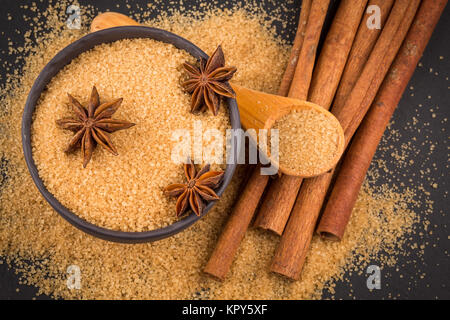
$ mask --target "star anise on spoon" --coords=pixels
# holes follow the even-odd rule
[[[237,69],[234,67],[225,67],[225,61],[224,54],[220,45],[217,48],[207,61],[201,58],[199,68],[186,62],[183,65],[189,76],[188,80],[182,83],[182,85],[188,92],[192,94],[191,107],[191,112],[195,113],[199,111],[203,112],[207,108],[215,115],[217,115],[220,105],[220,98],[223,97],[235,98],[235,93],[227,81],[232,78]]]
[[[136,124],[123,120],[112,119],[111,117],[118,109],[122,102],[122,98],[106,103],[100,104],[99,95],[94,85],[87,108],[81,105],[79,101],[69,94],[68,95],[69,101],[73,108],[76,114],[76,118],[63,118],[55,121],[60,128],[76,132],[65,151],[67,153],[75,151],[80,145],[83,158],[83,168],[90,162],[94,148],[99,144],[114,155],[118,154],[116,149],[111,140],[108,134],[116,131],[129,128]]]
[[[184,170],[187,181],[187,184],[172,184],[165,188],[165,192],[170,196],[178,197],[176,204],[176,214],[178,218],[185,213],[189,206],[197,216],[201,216],[206,205],[205,201],[219,200],[219,196],[215,193],[214,189],[218,187],[221,182],[224,172],[214,171],[210,171],[210,164],[205,165],[197,174],[194,164],[188,159],[188,163],[184,164]]]

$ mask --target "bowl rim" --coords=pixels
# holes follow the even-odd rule
[[[209,202],[200,218],[193,213],[165,227],[148,231],[136,232],[128,232],[110,229],[93,224],[83,219],[71,211],[59,202],[52,193],[48,191],[39,175],[36,165],[33,158],[31,143],[31,128],[33,115],[39,98],[53,77],[76,57],[98,45],[105,43],[109,43],[124,39],[147,38],[171,44],[178,48],[186,51],[198,59],[202,58],[207,59],[208,55],[191,42],[171,32],[161,29],[143,26],[122,26],[102,30],[88,34],[77,40],[61,50],[53,57],[43,69],[35,81],[28,95],[23,113],[21,131],[23,152],[29,172],[36,186],[45,199],[51,206],[56,211],[71,224],[84,232],[104,240],[123,243],[137,243],[157,241],[174,235],[184,230],[193,224],[206,214],[214,206],[215,201]],[[222,182],[216,193],[221,196],[232,179],[237,165],[238,153],[241,149],[242,139],[241,135],[235,135],[232,153],[233,161],[227,164]],[[228,97],[226,101],[228,106],[231,125],[231,129],[241,129],[239,112],[236,100]]]

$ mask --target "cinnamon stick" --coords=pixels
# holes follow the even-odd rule
[[[421,0],[397,0],[394,5],[383,30],[379,37],[375,46],[369,57],[359,78],[351,92],[348,96],[345,103],[341,105],[333,105],[332,112],[339,120],[346,136],[348,142],[359,125],[372,102],[404,40]]]
[[[347,145],[360,122],[370,106],[404,39],[421,0],[396,0],[388,19],[366,64],[362,73],[343,106],[332,107],[332,111],[339,120],[344,130]],[[304,181],[277,250],[271,266],[271,270],[293,279],[298,279],[302,269],[314,230],[324,199],[332,178],[333,172]]]
[[[204,272],[214,277],[219,280],[223,280],[230,269],[234,256],[244,236],[253,216],[254,208],[256,208],[260,199],[259,195],[263,192],[269,176],[260,174],[258,166],[253,172],[241,196],[236,204],[230,217],[225,226],[213,252],[204,270]],[[265,183],[261,183],[262,178],[266,180]]]
[[[317,0],[312,2],[308,22],[306,27],[304,40],[299,57],[294,77],[289,92],[289,97],[306,100],[308,95],[308,91],[310,86],[317,48],[330,0]],[[302,181],[301,178],[285,175],[275,180],[268,189],[268,192],[262,203],[258,214],[254,223],[255,226],[281,234],[295,200],[295,196],[299,189]],[[291,197],[287,197],[285,193],[296,193]]]
[[[284,74],[278,91],[278,95],[287,96],[296,70],[297,64],[304,40],[306,27],[310,13],[312,0],[303,0],[302,3],[300,15],[297,30],[286,69]]]
[[[359,77],[376,42],[381,31],[381,29],[369,29],[366,23],[373,13],[366,12],[364,15],[355,38],[351,51],[339,84],[333,104],[335,106],[343,106],[344,103]],[[370,0],[367,7],[374,6],[379,6],[381,15],[380,20],[380,26],[382,29],[388,17],[394,1],[392,0]]]
[[[212,254],[204,270],[204,272],[219,280],[223,280],[230,268],[235,254],[246,232],[268,182],[269,176],[260,174],[260,166],[256,166],[253,171],[241,195],[236,204]],[[311,6],[311,0],[303,1],[297,30],[287,67],[285,72],[279,89],[278,94],[283,96],[287,95],[294,73],[303,42],[305,29]]]
[[[416,17],[400,50],[377,96],[353,140],[344,160],[320,222],[317,231],[322,237],[332,240],[341,240],[343,236],[358,194],[378,145],[393,113],[396,108],[421,56],[446,5],[447,0],[434,1],[430,0],[424,0],[421,5]]]
[[[367,1],[342,1],[335,16],[331,27],[328,33],[314,73],[309,94],[310,98],[309,100],[320,105],[325,108],[329,109],[339,83],[349,53]],[[272,231],[277,234],[282,234],[294,204],[302,182],[301,178],[284,175],[272,183],[268,190],[266,195],[263,200],[257,217],[255,221],[255,226]],[[302,67],[299,62],[298,67]]]
[[[305,34],[296,69],[290,88],[288,96],[292,98],[303,100],[307,99],[312,76],[313,69],[316,56],[317,47],[320,39],[321,32],[329,6],[330,0],[316,0],[312,3],[305,33]]]

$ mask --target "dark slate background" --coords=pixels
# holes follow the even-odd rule
[[[407,89],[395,114],[392,128],[400,130],[402,136],[401,140],[393,143],[397,147],[414,137],[418,140],[413,142],[419,149],[422,142],[431,141],[437,142],[435,151],[430,155],[425,149],[414,156],[415,166],[409,168],[411,174],[436,163],[436,169],[432,170],[430,177],[438,185],[438,189],[430,188],[430,181],[417,175],[401,178],[406,185],[417,185],[421,183],[431,192],[430,199],[434,201],[434,213],[426,218],[430,221],[432,235],[427,233],[421,237],[415,235],[405,248],[411,256],[399,258],[399,262],[396,267],[382,269],[381,290],[367,290],[365,269],[361,276],[354,272],[346,275],[346,281],[337,282],[335,295],[324,291],[324,298],[353,299],[450,299],[449,278],[450,271],[449,254],[449,241],[447,208],[449,204],[447,192],[449,158],[448,145],[449,137],[447,131],[449,127],[445,119],[449,117],[449,68],[450,54],[449,50],[450,8],[446,9],[421,60],[423,67],[417,68],[408,87],[413,86],[413,90]],[[21,5],[30,4],[30,1],[2,0],[2,9],[0,13],[0,61],[14,62],[15,57],[8,55],[8,36],[16,44],[24,43],[22,34],[29,29],[29,22],[24,22],[22,15],[31,16],[31,11],[20,9]],[[37,288],[18,284],[18,276],[3,263],[0,267],[0,299],[30,299],[36,296]],[[79,0],[80,5],[93,4],[100,13],[109,9],[127,14],[145,7],[148,1],[128,1],[129,10],[124,1],[110,0]],[[293,41],[301,0],[287,6],[288,9],[283,11],[284,19],[290,23],[288,32],[282,30],[280,25],[275,24],[280,36]],[[422,128],[421,134],[404,129],[415,115],[420,121],[417,126]],[[417,256],[417,250],[407,249],[413,243],[428,243],[423,256]],[[376,157],[384,159],[395,168],[395,160],[379,152]],[[184,1],[186,9],[196,8],[201,1]],[[263,7],[270,12],[279,6],[262,0]],[[333,0],[326,26],[329,26],[330,19],[339,1]],[[6,69],[0,65],[1,83],[5,81]],[[45,0],[37,3],[40,9],[44,11],[48,4]],[[236,3],[245,3],[245,1],[227,1],[227,6]],[[161,10],[165,10],[172,5],[167,0],[167,6],[161,6]],[[49,299],[40,295],[37,299]],[[12,20],[7,19],[8,14],[12,16]],[[88,23],[88,19],[84,19],[82,23]],[[20,64],[13,67],[20,69]],[[413,182],[408,181],[411,177]]]

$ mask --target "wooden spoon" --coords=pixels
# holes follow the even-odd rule
[[[113,12],[108,12],[100,14],[94,18],[92,22],[90,27],[90,31],[93,32],[109,28],[121,26],[128,26],[133,25],[137,26],[140,25],[139,23],[125,15],[119,13]]]
[[[269,157],[272,163],[277,166],[283,174],[308,178],[322,174],[332,169],[338,162],[344,150],[344,131],[336,117],[324,108],[316,104],[309,102],[275,95],[253,90],[239,86],[233,83],[230,83],[236,94],[236,98],[240,114],[241,125],[245,129],[255,129],[257,133],[259,129],[265,129],[269,130],[274,125],[276,121],[294,111],[311,110],[322,114],[330,118],[331,130],[337,134],[337,147],[335,153],[330,162],[326,163],[320,168],[316,168],[314,173],[295,171],[289,169],[280,164],[274,159]]]
[[[271,159],[272,163],[279,167],[280,171],[285,174],[307,178],[322,174],[333,168],[337,163],[343,153],[345,140],[343,130],[338,121],[330,112],[318,105],[310,102],[265,93],[245,88],[234,83],[230,83],[236,94],[236,98],[240,114],[242,127],[246,130],[251,129],[255,129],[257,133],[259,129],[270,129],[276,121],[293,111],[309,110],[313,110],[323,114],[328,117],[332,118],[330,122],[334,126],[329,129],[335,131],[338,135],[336,152],[329,163],[324,164],[320,170],[316,169],[314,175],[310,172],[303,172],[290,170],[280,165],[273,159]],[[90,30],[93,32],[108,28],[121,26],[140,25],[136,21],[122,14],[113,12],[109,12],[98,15],[92,22]]]

